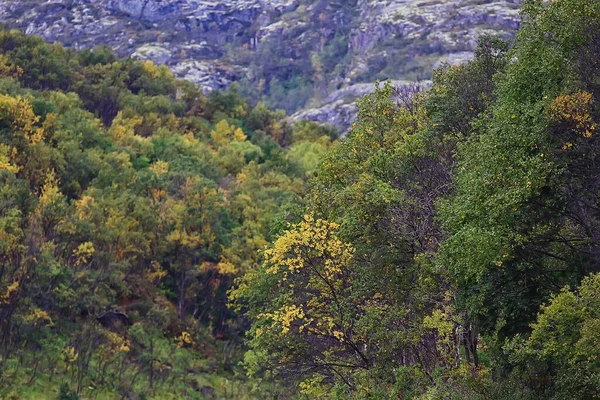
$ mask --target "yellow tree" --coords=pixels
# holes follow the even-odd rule
[[[248,314],[254,322],[249,334],[249,344],[252,350],[247,354],[246,363],[250,373],[258,373],[263,367],[271,373],[278,375],[292,374],[297,377],[327,379],[336,376],[348,381],[347,372],[359,369],[369,369],[371,362],[367,342],[356,325],[361,316],[361,300],[353,297],[352,291],[354,247],[337,236],[339,225],[307,214],[303,221],[293,226],[275,242],[273,246],[264,252],[264,262],[261,268],[251,271],[239,281],[239,287],[230,294],[236,304],[247,304],[250,310]]]
[[[208,268],[207,264],[216,259],[220,246],[219,240],[222,236],[221,227],[225,204],[225,199],[212,182],[196,176],[187,178],[180,190],[180,196],[168,199],[166,203],[167,214],[166,219],[171,227],[166,240],[171,250],[170,255],[171,273],[176,283],[178,292],[177,304],[179,316],[183,316],[189,301],[194,295],[189,286]]]

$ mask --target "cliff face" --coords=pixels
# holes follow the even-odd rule
[[[308,109],[297,114],[320,120],[327,119],[344,128],[352,117],[352,99],[370,89],[372,85],[356,85],[382,79],[425,79],[430,78],[432,67],[442,61],[454,63],[470,59],[479,35],[489,33],[510,37],[519,25],[518,0],[227,0],[215,1],[193,0],[20,0],[6,0],[0,4],[0,19],[14,27],[79,49],[106,43],[120,54],[167,64],[177,76],[196,82],[207,91],[224,88],[238,80],[244,93],[256,100],[264,100],[289,112]],[[341,97],[334,95],[340,91],[347,94]]]

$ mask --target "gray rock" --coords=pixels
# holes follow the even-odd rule
[[[338,100],[317,108],[304,110],[298,112],[289,117],[293,121],[308,119],[323,124],[328,124],[334,126],[342,133],[346,133],[355,119],[357,112],[357,105],[353,102],[347,103],[342,100]]]
[[[49,41],[60,41],[77,49],[107,44],[114,48],[120,56],[130,56],[168,65],[177,76],[195,82],[206,91],[225,88],[234,81],[248,78],[259,86],[260,68],[269,68],[271,60],[253,57],[265,48],[276,48],[289,59],[289,65],[298,65],[320,52],[324,52],[333,39],[342,36],[348,49],[342,65],[331,70],[310,102],[316,108],[295,114],[321,121],[327,120],[341,127],[347,127],[353,111],[353,100],[363,94],[375,78],[403,80],[414,77],[395,72],[396,58],[429,72],[442,62],[461,63],[471,58],[479,36],[491,33],[509,37],[519,26],[518,0],[358,0],[355,9],[349,10],[345,2],[317,2],[313,0],[77,0],[6,0],[0,2],[0,19],[12,26],[43,37]],[[300,77],[305,81],[318,81],[313,71],[303,71],[307,75]],[[320,25],[314,21],[329,21]]]
[[[167,19],[173,19],[179,17],[182,12],[182,4],[183,2],[175,0],[115,0],[115,1],[107,1],[105,7],[110,10],[117,10],[128,15],[133,18],[141,20],[154,22],[157,21],[163,21]]]
[[[143,60],[150,60],[157,64],[165,64],[172,58],[172,54],[167,48],[152,44],[145,44],[138,48],[131,56],[133,58]]]

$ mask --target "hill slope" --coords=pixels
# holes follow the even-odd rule
[[[64,384],[62,400],[68,398],[68,387],[86,398],[170,399],[207,398],[243,398],[247,390],[235,375],[244,323],[227,308],[227,292],[233,280],[255,265],[259,250],[269,242],[276,231],[271,222],[285,208],[299,202],[318,159],[332,144],[333,132],[314,123],[297,123],[293,128],[281,121],[282,113],[269,111],[264,105],[252,107],[234,91],[216,92],[206,97],[190,82],[176,80],[167,68],[148,61],[119,60],[107,49],[75,53],[32,36],[0,30],[0,399],[54,399],[59,385]]]
[[[167,64],[176,76],[196,82],[205,90],[224,88],[234,81],[239,81],[244,94],[256,100],[264,100],[291,113],[307,107],[316,109],[301,115],[317,120],[327,119],[344,129],[354,114],[354,107],[346,105],[359,95],[371,90],[373,85],[353,86],[358,83],[371,83],[378,79],[430,79],[432,67],[441,61],[458,62],[471,58],[478,36],[484,33],[495,33],[508,37],[519,27],[518,0],[354,0],[348,1],[300,0],[235,0],[213,1],[185,0],[87,0],[76,2],[68,0],[34,1],[4,1],[0,7],[0,18],[12,27],[78,48],[108,44],[120,55],[152,60],[159,64]],[[354,90],[335,93],[331,102],[330,94],[350,87]]]

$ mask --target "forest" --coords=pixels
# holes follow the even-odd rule
[[[283,112],[243,100],[236,87],[206,95],[189,82],[176,80],[166,67],[129,59],[119,60],[107,47],[77,52],[7,28],[0,31],[0,399],[412,399],[417,400],[600,399],[600,144],[597,129],[600,111],[600,0],[527,0],[522,3],[523,25],[512,44],[491,36],[481,37],[472,62],[436,69],[431,87],[379,83],[375,92],[358,101],[359,114],[349,133],[341,139],[333,129],[310,122],[290,123]]]

